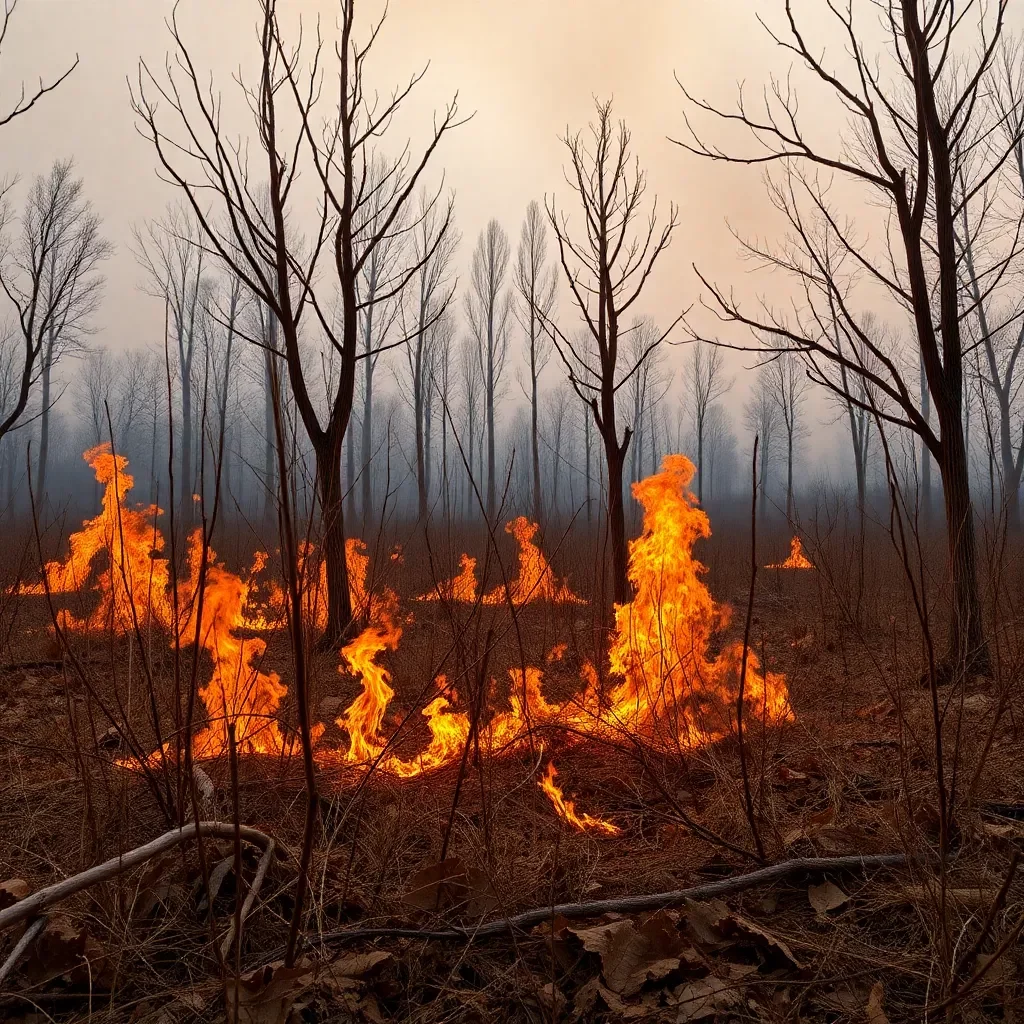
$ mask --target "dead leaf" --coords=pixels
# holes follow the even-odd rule
[[[341,957],[325,967],[322,979],[336,991],[356,987],[360,982],[387,962],[393,959],[393,954],[383,950],[374,950],[366,953],[354,954]]]
[[[567,1004],[566,998],[556,984],[550,982],[538,989],[538,1000],[541,1006],[546,1012],[546,1019],[556,1021],[562,1017]]]
[[[426,911],[456,910],[468,916],[481,917],[493,908],[497,902],[487,873],[478,868],[468,867],[458,858],[449,858],[442,862],[428,866],[415,873],[409,881],[409,888],[403,898],[405,903]]]
[[[310,966],[304,964],[289,968],[284,967],[283,961],[277,961],[240,977],[237,986],[229,982],[226,988],[229,1019],[235,1019],[236,1010],[239,1024],[285,1024],[293,1009],[297,1009],[300,997],[307,992],[313,981],[313,972]]]
[[[31,887],[25,879],[13,878],[0,883],[0,911],[27,897],[31,892]]]
[[[832,882],[826,881],[818,885],[812,885],[808,887],[808,899],[818,918],[825,919],[830,911],[835,910],[849,902],[850,897]]]
[[[733,932],[757,945],[770,956],[779,955],[793,967],[799,970],[803,966],[786,943],[774,934],[750,920],[739,915],[731,915],[728,922]]]
[[[778,784],[782,786],[792,785],[806,782],[809,778],[805,773],[792,769],[785,765],[780,765],[777,770]]]
[[[638,925],[633,919],[624,919],[593,927],[568,929],[582,941],[584,948],[599,955],[602,963],[602,972],[606,985],[612,992],[627,997],[634,995],[648,982],[660,980],[679,968],[683,957],[689,955],[695,957],[676,927],[675,922],[664,912],[659,912]]]
[[[234,866],[233,857],[225,857],[215,865],[209,876],[209,896],[204,895],[197,908],[200,912],[206,910],[210,904],[217,899],[224,882]]]
[[[680,1024],[704,1019],[733,1008],[740,1004],[742,1000],[740,993],[733,985],[713,976],[709,976],[684,985],[675,994],[677,1010],[676,1021]]]
[[[866,1014],[867,1024],[889,1024],[887,1016],[884,1011],[883,1005],[884,993],[884,987],[881,981],[877,981],[873,986],[870,993],[866,1009]]]
[[[723,925],[731,916],[731,912],[726,904],[719,899],[703,903],[686,903],[685,908],[685,928],[688,935],[695,941],[703,945],[713,947],[721,944],[724,940]]]

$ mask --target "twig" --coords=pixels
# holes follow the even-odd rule
[[[205,836],[233,838],[236,826],[232,823],[209,821],[187,824],[166,833],[146,844],[33,893],[0,912],[0,932],[35,916],[55,904],[84,889],[122,874],[195,837],[199,833]],[[247,826],[239,826],[241,838],[264,849],[273,841],[267,834]]]
[[[260,860],[254,877],[240,912],[238,926],[238,932],[240,937],[242,927],[252,909],[266,875],[275,851],[274,839],[270,839]],[[233,919],[221,947],[222,954],[226,957],[235,938],[235,922]]]
[[[745,811],[758,859],[762,864],[765,860],[765,853],[757,824],[751,791],[746,758],[746,749],[743,731],[743,717],[746,679],[757,569],[756,540],[756,517],[758,482],[757,477],[757,460],[759,436],[755,435],[753,447],[752,462],[751,545],[751,574],[743,639],[737,702],[737,735]]]
[[[11,953],[0,968],[0,982],[2,982],[14,967],[24,952],[28,947],[43,930],[47,922],[46,916],[40,916],[30,924],[15,946]]]
[[[634,913],[678,905],[693,900],[704,900],[741,891],[804,872],[811,873],[854,870],[876,867],[894,867],[906,864],[908,859],[904,853],[870,855],[852,855],[827,858],[796,858],[740,875],[680,890],[645,895],[614,898],[584,903],[555,904],[533,909],[474,928],[453,927],[448,929],[427,931],[405,928],[369,928],[342,930],[323,934],[317,937],[321,943],[349,941],[359,939],[389,936],[430,940],[463,941],[491,937],[534,925],[557,916],[568,918],[587,918],[609,913]],[[314,937],[306,937],[306,943],[311,944]]]

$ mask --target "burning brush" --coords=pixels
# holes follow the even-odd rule
[[[666,456],[660,472],[632,486],[644,510],[642,534],[630,543],[629,574],[635,597],[617,607],[608,663],[611,684],[602,687],[594,665],[584,664],[578,694],[558,705],[544,695],[544,671],[535,665],[511,670],[510,705],[478,720],[475,741],[489,757],[525,746],[538,729],[562,734],[564,743],[627,741],[666,751],[691,749],[719,741],[732,731],[740,680],[741,644],[728,645],[714,658],[709,653],[713,636],[729,624],[730,608],[716,603],[702,580],[706,568],[692,555],[695,542],[710,535],[710,521],[688,490],[695,468],[685,456]],[[247,580],[220,565],[197,531],[189,541],[190,577],[179,585],[178,643],[196,643],[212,658],[212,676],[198,691],[207,712],[207,725],[192,740],[196,759],[217,757],[228,750],[228,727],[232,722],[240,751],[249,754],[287,754],[294,744],[277,718],[288,689],[277,674],[260,669],[265,643],[259,638],[243,639],[241,631],[270,626],[280,614],[281,590],[270,588],[268,605],[255,611],[250,600],[255,577],[267,564],[260,553]],[[395,692],[389,670],[378,660],[385,652],[398,650],[403,632],[399,598],[389,588],[370,594],[365,583],[368,561],[362,541],[351,539],[347,551],[353,607],[361,610],[367,627],[340,651],[340,671],[359,679],[362,689],[335,722],[347,739],[342,746],[324,743],[322,726],[316,731],[314,757],[322,770],[348,766],[407,779],[459,762],[471,735],[471,720],[442,676],[435,681],[439,692],[423,709],[431,739],[425,748],[408,760],[399,757],[383,727]],[[152,522],[158,510],[129,511],[123,497],[132,484],[123,459],[114,460],[107,449],[93,449],[87,456],[106,488],[103,513],[72,537],[69,560],[45,567],[52,591],[65,592],[85,579],[96,553],[106,548],[111,563],[96,577],[101,606],[82,626],[93,630],[111,621],[122,633],[126,627],[123,606],[138,606],[174,632],[166,562],[151,556],[163,543]],[[482,597],[484,604],[582,601],[559,581],[533,540],[537,526],[520,517],[506,528],[520,542],[518,579]],[[750,714],[769,724],[792,718],[784,676],[762,670],[754,653],[748,650],[744,696]],[[555,782],[557,771],[550,762],[541,785],[559,816],[573,827],[613,835],[618,827],[577,811]],[[301,551],[305,609],[317,620],[325,601],[323,574],[315,569],[311,545]],[[476,593],[473,559],[463,556],[461,576],[437,589],[437,596]],[[566,647],[560,642],[546,660],[558,661]],[[174,755],[169,749],[151,756]]]

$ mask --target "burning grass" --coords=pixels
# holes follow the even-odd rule
[[[175,680],[197,679],[193,753],[202,815],[256,826],[277,840],[239,949],[240,996],[219,979],[235,975],[235,949],[222,969],[216,952],[260,870],[260,850],[208,838],[201,861],[194,846],[61,905],[43,941],[4,983],[0,1007],[12,1020],[41,1004],[55,1018],[111,1021],[216,1020],[239,998],[251,1019],[444,1020],[708,1020],[863,1019],[873,997],[892,1020],[917,1018],[933,974],[935,928],[973,935],[993,902],[1024,829],[987,808],[1021,800],[1015,692],[994,682],[949,705],[963,720],[957,756],[973,788],[958,804],[959,853],[946,875],[943,909],[936,874],[924,863],[900,872],[847,871],[799,877],[664,911],[546,920],[507,937],[430,942],[389,934],[320,942],[319,936],[355,929],[469,929],[527,910],[675,890],[750,870],[750,835],[738,791],[738,748],[732,724],[743,650],[726,602],[739,604],[745,584],[742,533],[716,530],[686,491],[692,469],[681,457],[636,487],[645,519],[630,552],[635,600],[618,609],[610,638],[596,634],[594,605],[510,600],[518,574],[512,569],[504,603],[490,604],[465,602],[442,583],[428,590],[403,565],[386,559],[388,587],[372,580],[373,556],[353,544],[352,580],[363,588],[366,627],[340,651],[316,656],[309,667],[322,812],[311,864],[310,948],[291,974],[277,969],[293,904],[303,800],[288,646],[269,559],[237,574],[194,539],[179,587],[179,620],[150,598],[151,694],[133,627],[100,644],[82,617],[61,671],[27,667],[0,674],[0,734],[11,783],[0,797],[3,874],[34,889],[156,835],[167,827],[133,750],[154,756],[147,767],[191,804],[176,737]],[[896,591],[873,590],[864,606],[886,614],[854,628],[843,604],[851,586],[829,571],[828,546],[817,543],[815,573],[777,574],[762,586],[748,656],[746,741],[758,825],[771,859],[936,848],[932,766],[927,755],[932,706],[914,678],[912,608]],[[971,1006],[1010,1005],[1017,995],[1012,972],[980,985]],[[1021,896],[1015,881],[999,918],[1000,934],[1012,925]],[[144,510],[148,563],[160,565],[151,514]],[[314,548],[305,548],[303,578],[321,580]],[[229,722],[239,751],[236,785],[226,751]],[[32,629],[25,655],[46,649],[45,629]],[[892,584],[894,572],[872,571],[870,587]],[[92,590],[104,571],[98,559],[84,585]],[[272,996],[282,1013],[261,1018]],[[166,727],[153,728],[151,698]]]

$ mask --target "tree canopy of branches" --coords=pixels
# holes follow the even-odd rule
[[[472,335],[476,341],[478,360],[483,384],[485,408],[487,473],[485,510],[488,521],[493,523],[496,505],[495,409],[508,351],[509,323],[513,300],[512,292],[507,287],[510,247],[507,234],[497,221],[492,219],[481,233],[472,257],[470,290],[466,296],[466,311]]]
[[[528,384],[523,390],[530,402],[531,415],[530,436],[533,518],[539,524],[542,520],[543,506],[539,446],[538,397],[538,380],[551,355],[550,339],[543,329],[544,320],[550,319],[556,296],[556,271],[547,264],[547,227],[539,204],[534,199],[528,206],[521,231],[514,273],[514,283],[520,301],[514,307],[524,333]]]
[[[9,241],[0,268],[0,285],[15,309],[21,350],[15,375],[15,383],[0,414],[0,437],[19,424],[27,410],[33,386],[40,379],[43,384],[40,415],[46,425],[51,404],[50,382],[53,366],[62,353],[75,346],[90,329],[90,320],[98,304],[104,280],[97,268],[113,251],[100,232],[100,221],[85,195],[83,181],[74,176],[73,161],[56,161],[48,175],[37,177],[32,184],[15,238]],[[37,484],[45,486],[46,434],[44,430]]]
[[[222,125],[220,100],[193,61],[174,14],[169,21],[176,57],[158,77],[143,61],[132,93],[141,132],[154,144],[162,170],[183,192],[201,228],[204,247],[218,256],[276,318],[291,394],[314,453],[327,586],[328,624],[322,641],[333,646],[345,635],[353,618],[346,567],[341,455],[353,405],[358,361],[373,356],[360,346],[360,320],[370,304],[387,302],[403,292],[435,250],[386,263],[372,299],[360,287],[360,277],[376,250],[393,242],[396,234],[414,232],[423,214],[404,216],[444,135],[459,123],[455,98],[435,122],[418,157],[407,144],[383,171],[373,169],[373,147],[389,130],[399,109],[426,72],[421,70],[383,99],[365,89],[365,66],[382,29],[383,17],[369,28],[365,44],[354,39],[355,0],[339,2],[337,37],[330,48],[319,29],[310,55],[286,42],[279,22],[277,0],[259,0],[259,81],[240,84],[254,121],[251,136],[260,149],[262,187],[255,184],[247,145],[237,145],[238,132]],[[323,416],[318,406],[300,347],[300,325],[309,311],[338,362]],[[312,239],[303,245],[291,239],[287,223],[296,218],[294,187],[302,167],[311,168],[320,189],[320,211]],[[336,315],[315,289],[322,255],[332,268],[338,302]],[[434,246],[442,244],[452,219],[452,200],[442,207]],[[328,74],[335,75],[334,107],[321,114],[322,87]],[[327,49],[334,50],[336,65],[327,67]],[[426,207],[440,203],[440,187]]]
[[[608,526],[612,556],[612,591],[616,603],[629,601],[623,486],[623,468],[634,427],[627,425],[620,434],[616,414],[616,396],[680,320],[675,320],[664,332],[656,333],[631,363],[620,343],[629,329],[621,326],[622,317],[636,304],[660,255],[668,246],[677,221],[677,209],[671,205],[668,220],[658,227],[656,198],[644,224],[642,219],[647,179],[630,150],[630,134],[624,122],[614,123],[611,102],[598,103],[596,121],[590,125],[589,139],[567,133],[563,140],[572,164],[566,176],[583,216],[583,229],[573,237],[567,215],[560,212],[553,198],[546,201],[547,216],[555,234],[561,268],[594,348],[588,351],[545,316],[544,320],[574,390],[590,409],[604,446],[608,489]]]
[[[843,42],[843,53],[829,51],[809,37],[792,0],[783,0],[784,28],[768,33],[786,55],[793,58],[819,93],[834,100],[851,122],[848,135],[831,140],[808,130],[792,75],[765,88],[759,109],[752,109],[741,94],[736,109],[719,108],[684,89],[688,135],[679,144],[700,157],[737,164],[768,166],[768,193],[790,228],[780,245],[743,242],[749,254],[794,276],[801,302],[785,312],[764,301],[759,315],[750,315],[730,293],[701,276],[713,299],[710,304],[725,321],[753,329],[759,338],[803,353],[812,379],[870,413],[879,424],[894,424],[916,433],[937,463],[943,484],[952,590],[949,648],[941,669],[985,671],[989,663],[978,590],[976,542],[963,423],[964,346],[962,324],[974,304],[964,304],[956,232],[963,205],[974,203],[1014,153],[1021,131],[1004,132],[1010,118],[988,99],[988,78],[1001,44],[1008,1],[956,3],[952,0],[890,0],[828,4],[828,16]],[[912,324],[916,350],[907,357],[864,329],[863,311],[882,294],[904,311]],[[832,183],[844,178],[855,194],[871,198],[857,210],[881,210],[880,241],[871,247],[856,232],[854,215]],[[751,148],[728,150],[708,141],[696,120],[706,116],[726,127],[746,129]],[[1020,231],[1014,231],[1010,245],[977,273],[990,289],[1019,252]],[[919,355],[939,430],[934,428],[915,397]],[[859,16],[880,17],[885,44],[876,52]],[[866,398],[852,382],[864,379],[870,386]]]

